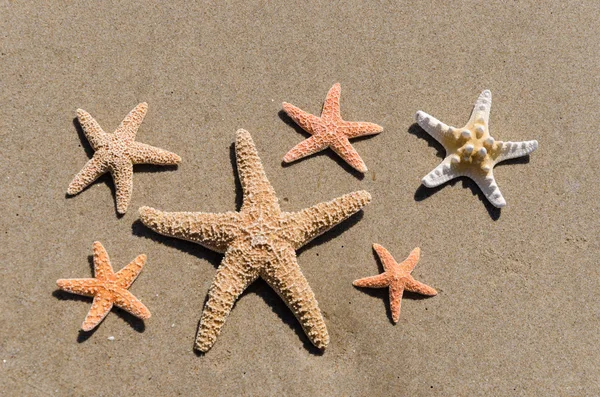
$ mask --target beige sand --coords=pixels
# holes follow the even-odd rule
[[[599,233],[600,193],[596,176],[600,154],[599,2],[463,2],[352,2],[342,5],[244,1],[224,6],[182,2],[162,6],[155,2],[112,2],[73,5],[58,1],[45,5],[0,1],[0,234],[0,389],[9,395],[367,395],[600,395],[600,298]],[[294,211],[363,188],[374,196],[363,212],[300,251],[297,259],[322,308],[332,341],[323,356],[315,352],[292,313],[267,285],[258,281],[238,300],[215,346],[203,357],[191,350],[203,304],[221,256],[194,244],[157,236],[137,222],[137,208],[146,205],[169,211],[234,211],[241,195],[233,172],[231,147],[238,127],[250,131],[284,210]],[[420,180],[441,161],[443,149],[413,123],[419,108],[454,126],[466,123],[474,99],[485,88],[495,95],[489,124],[494,136],[507,141],[538,139],[540,146],[528,160],[496,167],[495,176],[508,205],[500,211],[488,204],[472,181],[458,180],[432,190],[421,186]],[[127,215],[116,218],[112,181],[106,176],[76,197],[65,198],[68,184],[92,153],[73,120],[79,107],[87,110],[110,132],[136,104],[146,101],[151,108],[138,133],[140,141],[178,153],[184,161],[176,170],[147,165],[136,168],[133,197]],[[351,142],[370,169],[363,179],[328,151],[284,167],[280,162],[286,151],[305,138],[280,111],[284,100],[317,115],[325,92],[336,82],[343,84],[342,117],[347,120],[367,120],[384,126],[382,134]],[[78,331],[92,300],[55,292],[58,278],[91,277],[90,246],[95,239],[103,242],[117,268],[141,253],[149,255],[146,266],[131,290],[153,313],[145,324],[114,310],[91,336]],[[391,325],[386,290],[358,290],[351,281],[381,271],[371,247],[376,241],[400,257],[419,245],[423,254],[413,276],[440,292],[433,298],[404,297],[399,324]]]

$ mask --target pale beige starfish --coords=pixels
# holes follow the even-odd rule
[[[180,163],[181,159],[178,155],[165,150],[141,143],[135,141],[137,131],[147,111],[147,103],[139,103],[125,118],[113,134],[105,133],[95,119],[88,113],[81,109],[77,110],[78,119],[89,142],[95,152],[93,156],[84,167],[74,178],[70,184],[67,191],[69,195],[77,194],[106,172],[110,172],[114,181],[116,192],[116,207],[119,214],[125,214],[131,198],[133,185],[133,164],[174,165]]]
[[[420,248],[415,248],[406,260],[398,264],[390,253],[382,246],[378,244],[373,244],[374,249],[378,255],[384,267],[384,272],[378,275],[355,280],[352,284],[357,287],[374,288],[380,288],[389,287],[389,299],[393,322],[398,323],[400,315],[401,302],[404,290],[429,296],[433,296],[437,294],[436,290],[414,279],[411,275],[411,273],[418,262],[420,255]]]
[[[325,323],[315,297],[297,262],[295,251],[313,239],[357,212],[372,199],[367,191],[354,192],[300,211],[290,213],[281,211],[275,192],[266,176],[252,138],[246,130],[238,130],[235,145],[238,172],[243,192],[243,203],[240,212],[213,213],[191,212],[164,212],[148,207],[140,208],[141,221],[148,227],[161,234],[194,242],[225,255],[209,291],[209,296],[203,312],[195,344],[196,349],[205,352],[212,347],[229,313],[240,294],[258,277],[263,278],[282,298],[298,319],[311,342],[322,350],[328,345],[329,338]]]
[[[74,279],[57,279],[57,286],[63,290],[75,294],[94,297],[92,305],[82,325],[82,330],[89,331],[96,327],[106,316],[114,305],[141,319],[149,319],[151,314],[147,307],[132,294],[128,290],[141,271],[146,261],[146,255],[140,255],[118,272],[114,273],[108,254],[102,244],[96,240],[93,245],[94,278]]]
[[[340,102],[341,86],[337,82],[329,91],[323,105],[321,117],[314,116],[288,103],[283,102],[283,109],[300,127],[312,136],[294,147],[284,156],[283,161],[288,163],[321,151],[329,147],[333,150],[346,162],[359,172],[365,173],[367,168],[357,151],[350,144],[349,139],[362,136],[379,134],[384,128],[374,123],[364,122],[351,122],[342,120],[340,113]]]
[[[438,166],[422,179],[422,183],[428,187],[435,187],[457,177],[466,176],[475,181],[491,204],[498,208],[504,207],[506,202],[496,183],[493,172],[493,167],[499,162],[528,155],[539,147],[536,140],[517,142],[509,142],[497,141],[490,135],[488,127],[492,96],[490,90],[484,90],[477,99],[468,123],[462,128],[451,127],[422,111],[416,112],[416,121],[423,129],[444,146],[446,153],[446,157]]]

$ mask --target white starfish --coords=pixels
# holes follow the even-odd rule
[[[435,187],[457,177],[466,176],[472,179],[480,188],[490,203],[499,208],[504,207],[506,202],[497,185],[493,173],[493,166],[502,161],[527,155],[537,149],[539,143],[535,140],[518,142],[509,142],[497,141],[490,135],[488,126],[491,106],[491,94],[490,90],[484,90],[477,99],[468,123],[462,128],[451,127],[422,111],[416,112],[416,121],[422,128],[444,146],[446,152],[446,156],[443,162],[421,180],[426,187]]]

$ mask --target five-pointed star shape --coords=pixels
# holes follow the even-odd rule
[[[384,268],[384,272],[378,275],[355,280],[352,284],[357,287],[376,288],[380,288],[389,287],[389,298],[393,322],[397,323],[400,317],[401,301],[404,290],[430,296],[435,296],[438,291],[414,279],[411,274],[419,259],[420,251],[418,247],[414,249],[406,260],[398,264],[389,252],[382,246],[374,243],[373,247],[380,259]]]
[[[351,122],[342,120],[340,113],[340,102],[341,86],[337,82],[329,91],[323,105],[321,117],[314,116],[288,103],[283,102],[283,109],[300,127],[312,136],[294,147],[284,156],[283,161],[288,163],[318,152],[330,147],[343,159],[356,170],[362,173],[367,172],[367,167],[357,152],[350,143],[349,139],[362,136],[379,134],[384,128],[374,123],[364,122]]]
[[[537,149],[539,143],[535,140],[519,142],[508,142],[496,141],[491,136],[488,128],[492,97],[490,90],[484,90],[477,99],[470,118],[467,124],[461,128],[450,127],[424,112],[420,111],[416,112],[416,121],[422,128],[444,146],[446,153],[446,157],[441,164],[421,180],[426,187],[436,187],[456,177],[466,176],[474,180],[489,201],[496,207],[500,208],[505,206],[506,202],[497,185],[493,173],[493,166],[502,161],[527,155]]]
[[[177,165],[181,160],[179,156],[171,152],[135,141],[137,131],[149,107],[146,103],[139,103],[125,118],[113,134],[105,133],[95,119],[88,113],[81,109],[77,110],[78,119],[89,142],[95,152],[93,156],[84,167],[74,178],[70,184],[67,191],[69,195],[77,194],[106,172],[110,172],[113,178],[116,190],[116,207],[119,214],[125,214],[131,198],[133,185],[133,164]]]
[[[118,272],[114,273],[108,254],[102,244],[96,241],[93,245],[94,278],[72,279],[57,279],[57,286],[64,291],[80,295],[94,297],[92,306],[83,323],[82,330],[89,331],[95,328],[106,316],[114,305],[144,320],[150,318],[151,314],[147,307],[132,294],[128,290],[141,271],[146,261],[146,255],[140,255]]]
[[[240,212],[213,213],[191,212],[164,212],[148,207],[140,208],[141,221],[148,227],[160,234],[191,241],[225,255],[208,293],[208,299],[203,311],[195,344],[196,349],[205,352],[212,347],[227,317],[239,295],[258,277],[263,278],[280,296],[298,319],[311,342],[320,349],[324,349],[329,341],[327,329],[316,299],[297,262],[295,251],[313,239],[357,212],[372,199],[367,191],[354,192],[297,212],[282,212],[274,190],[266,176],[254,143],[249,133],[244,130],[238,130],[235,145],[237,168],[243,192],[243,203]]]

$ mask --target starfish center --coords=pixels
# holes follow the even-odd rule
[[[494,138],[489,135],[489,132],[482,118],[478,118],[473,125],[466,127],[459,131],[457,142],[458,149],[451,156],[451,162],[456,165],[463,165],[468,166],[473,165],[477,165],[485,172],[490,171],[493,166],[490,154],[494,149],[495,143]]]
[[[114,134],[112,134],[109,139],[107,145],[107,151],[116,156],[121,157],[126,155],[128,151],[128,146],[126,142],[125,142]]]
[[[246,226],[242,228],[242,230],[252,247],[272,246],[275,241],[277,227],[276,223],[271,221],[271,217],[264,218],[261,210],[257,216],[250,217],[247,222]]]

